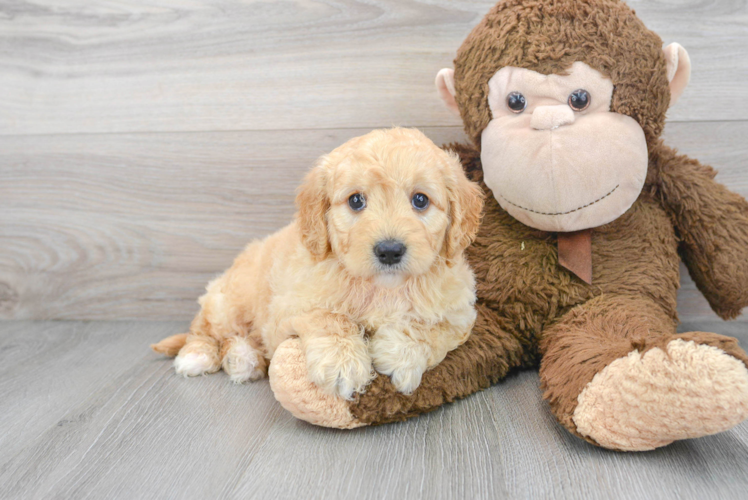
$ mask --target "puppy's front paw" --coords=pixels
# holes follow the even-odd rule
[[[328,392],[350,400],[355,392],[361,393],[375,376],[367,347],[363,339],[359,337],[345,337],[334,335],[328,335],[307,340],[305,353],[309,379],[324,390]]]
[[[425,369],[418,367],[401,367],[393,370],[389,375],[393,384],[398,391],[409,396],[417,389],[421,382],[422,376],[425,371]]]
[[[415,341],[401,332],[384,331],[380,329],[371,340],[369,349],[375,369],[379,372],[389,376],[395,388],[403,394],[412,394],[420,384],[423,373],[427,370],[430,349],[427,345]]]

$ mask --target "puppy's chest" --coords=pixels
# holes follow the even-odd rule
[[[417,319],[428,320],[427,315],[415,304],[407,290],[374,290],[359,303],[353,312],[356,320],[368,330],[375,330],[383,325],[388,324],[408,322]]]

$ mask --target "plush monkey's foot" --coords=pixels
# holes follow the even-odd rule
[[[748,418],[748,370],[743,362],[715,347],[678,339],[668,342],[666,349],[654,348],[642,354],[636,351],[616,360],[596,375],[579,396],[573,419],[579,433],[608,448],[629,451],[649,450],[669,444],[676,440],[694,438],[725,431]]]
[[[354,418],[349,409],[348,402],[344,399],[325,392],[309,380],[305,358],[300,341],[296,339],[290,339],[283,342],[276,350],[271,361],[268,372],[270,384],[276,398],[286,410],[290,411],[295,417],[313,424],[326,427],[351,429],[365,425]]]

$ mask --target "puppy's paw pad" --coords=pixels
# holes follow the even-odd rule
[[[186,377],[197,376],[217,371],[220,366],[218,366],[214,357],[204,353],[189,352],[191,353],[181,354],[176,357],[174,361],[174,366],[176,373]]]

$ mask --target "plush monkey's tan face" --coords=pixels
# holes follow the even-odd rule
[[[627,116],[610,111],[613,85],[610,79],[581,62],[575,62],[566,75],[545,75],[526,69],[511,67],[502,68],[490,79],[488,98],[492,119],[481,135],[481,157],[485,181],[501,206],[515,218],[529,226],[546,231],[574,231],[603,225],[622,215],[638,197],[646,176],[648,161],[647,145],[643,130],[635,120]]]
[[[653,33],[641,52],[631,48],[631,58],[641,57],[634,68],[617,74],[619,87],[613,107],[614,82],[604,74],[579,60],[562,64],[554,60],[528,60],[525,68],[499,65],[502,58],[517,60],[506,55],[496,43],[496,34],[490,26],[481,23],[458,53],[459,81],[451,68],[442,69],[436,76],[436,88],[448,108],[463,118],[468,135],[480,145],[482,168],[485,182],[500,205],[521,222],[541,230],[566,232],[596,227],[612,221],[624,213],[638,197],[646,177],[648,162],[647,134],[652,141],[660,132],[657,117],[650,116],[651,112],[662,113],[662,106],[638,106],[654,96],[661,100],[661,63],[648,52],[659,39]],[[687,87],[691,67],[688,52],[676,42],[663,49],[671,107]],[[552,54],[554,50],[541,50],[546,38],[531,38],[531,54]],[[491,50],[495,51],[497,70],[487,70],[483,56]],[[592,47],[592,60],[616,61],[600,51],[603,45]],[[624,103],[621,96],[641,101]],[[554,22],[553,31],[561,29]]]

